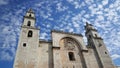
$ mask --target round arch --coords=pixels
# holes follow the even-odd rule
[[[65,47],[64,45],[66,45],[67,46],[66,43],[67,40],[69,40],[75,43],[75,45],[77,48],[78,49],[78,53],[77,54],[79,55],[80,62],[82,66],[82,68],[88,68],[86,66],[85,60],[82,52],[82,47],[80,43],[78,40],[72,37],[67,36],[67,37],[64,37],[60,39],[59,43],[60,47],[63,47],[61,49]],[[70,48],[69,46],[69,49],[67,50],[72,49],[73,47]],[[69,52],[73,50],[71,50]],[[68,42],[69,43],[69,42]],[[63,46],[62,46],[63,45]],[[70,56],[69,56],[70,57]],[[71,59],[71,58],[70,59]]]
[[[80,42],[76,39],[72,37],[68,36],[61,38],[60,41],[63,39],[68,38],[73,40],[78,46],[76,47],[80,48],[81,51],[82,49],[82,47]],[[59,44],[60,46],[60,43]]]

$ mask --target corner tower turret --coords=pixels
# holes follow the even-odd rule
[[[86,22],[86,26],[85,27],[86,33],[85,33],[87,38],[90,38],[88,39],[93,38],[97,38],[102,39],[99,35],[97,31],[93,26],[93,25]]]
[[[97,31],[93,26],[94,25],[92,25],[88,23],[86,23],[85,30],[86,30],[85,34],[87,38],[88,42],[88,47],[93,49],[94,50],[94,54],[97,60],[97,62],[99,66],[99,68],[115,68],[110,57],[108,53],[108,50],[107,50],[102,38],[100,37]]]

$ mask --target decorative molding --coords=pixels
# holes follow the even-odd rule
[[[20,27],[25,28],[35,29],[40,30],[39,28],[33,27],[31,26],[23,25]]]
[[[43,39],[39,39],[39,43],[52,43],[51,39],[50,41],[48,41]]]
[[[75,48],[75,44],[74,46],[75,43],[73,41],[69,40],[68,39],[64,45],[64,47],[68,50],[74,50]]]
[[[88,52],[88,50],[83,50],[85,49],[81,50],[83,52]]]
[[[82,34],[77,34],[70,32],[72,33],[68,32],[65,32],[56,30],[52,30],[51,33],[53,32],[65,34],[74,35],[83,37]]]
[[[27,18],[35,20],[35,18],[34,17],[24,16],[24,18]]]
[[[95,39],[99,39],[104,40],[100,37],[94,37]]]
[[[53,46],[52,48],[55,49],[60,49],[60,47]]]

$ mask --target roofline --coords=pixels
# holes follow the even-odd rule
[[[83,35],[82,34],[78,34],[70,32],[65,32],[56,30],[52,30],[51,33],[53,32],[65,34],[74,35],[83,37]]]
[[[52,43],[52,40],[48,40],[48,41],[43,39],[39,39],[39,42],[50,43]]]

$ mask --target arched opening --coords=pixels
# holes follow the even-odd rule
[[[107,54],[107,52],[104,53]]]
[[[74,61],[75,60],[74,53],[73,52],[69,52],[68,55],[69,55],[69,59],[70,61]]]
[[[23,43],[23,47],[26,47],[26,43]]]
[[[89,38],[91,38],[91,35],[89,35]]]
[[[33,32],[31,30],[29,31],[28,32],[28,37],[32,37]]]
[[[31,17],[31,14],[29,14],[29,17]]]
[[[80,67],[82,67],[82,68],[86,68],[86,63],[82,52],[82,47],[79,41],[71,37],[65,37],[60,40],[60,50],[61,50],[61,58],[64,57],[63,59],[65,63],[65,60],[64,59],[66,57],[66,59],[68,59],[70,64],[71,63],[72,64],[72,62],[74,62],[80,64]],[[68,56],[65,56],[67,52],[68,53]],[[68,61],[66,61],[66,64]],[[74,66],[76,66],[75,64]],[[63,55],[63,56],[62,56]],[[71,62],[72,61],[72,62]]]
[[[95,36],[96,37],[98,37],[96,33]]]
[[[31,21],[28,21],[27,26],[31,26]]]

